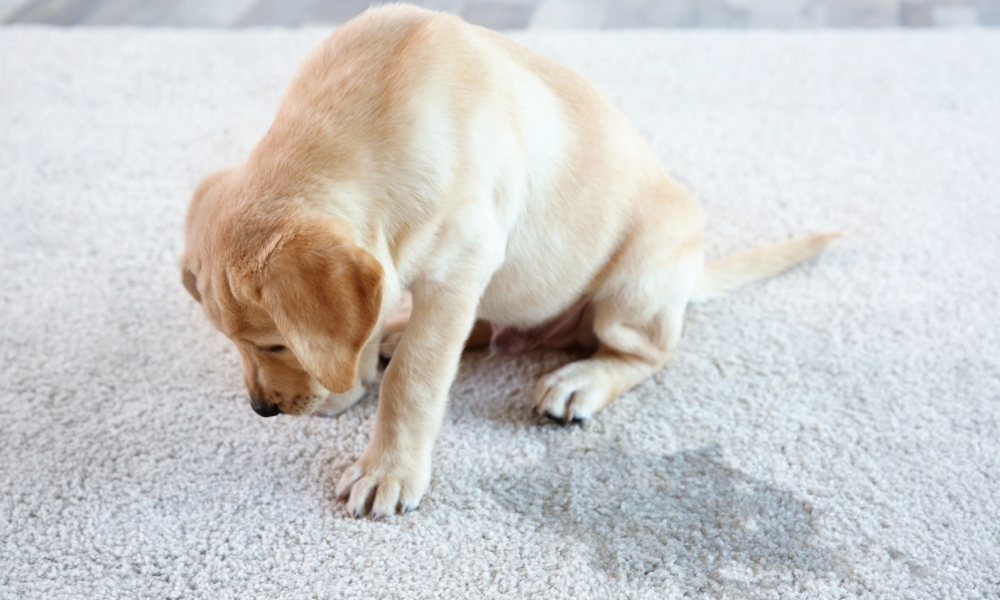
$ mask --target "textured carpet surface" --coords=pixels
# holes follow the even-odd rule
[[[841,229],[845,237],[818,261],[722,300],[693,307],[673,364],[617,401],[589,426],[565,428],[533,418],[528,404],[535,379],[571,357],[543,352],[505,359],[473,354],[463,360],[434,458],[434,479],[419,512],[381,522],[351,519],[331,496],[338,475],[363,451],[374,415],[374,396],[338,418],[258,418],[247,405],[237,353],[183,291],[176,268],[188,196],[203,174],[241,161],[267,126],[295,66],[324,31],[159,32],[6,28],[0,39],[0,598],[388,598],[837,597],[998,598],[1000,583],[1000,33],[821,33],[817,34],[531,33],[517,39],[586,73],[636,122],[668,170],[698,194],[705,209],[711,256],[799,233]]]

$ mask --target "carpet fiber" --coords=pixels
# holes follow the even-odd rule
[[[374,394],[339,418],[258,418],[247,404],[237,352],[209,323],[178,282],[183,216],[193,187],[209,171],[241,161],[266,128],[295,65],[325,33],[317,30],[217,32],[0,28],[0,598],[475,598],[861,597],[977,598],[1000,594],[1000,33],[521,33],[517,39],[586,73],[636,122],[668,171],[697,193],[705,210],[711,257],[799,233],[839,230],[845,234],[822,258],[777,278],[690,310],[679,351],[670,366],[612,404],[592,425],[563,427],[533,417],[528,404],[536,378],[572,357],[548,351],[501,359],[474,352],[463,359],[434,457],[434,480],[417,513],[380,522],[351,519],[333,498],[333,484],[364,449],[375,411]]]

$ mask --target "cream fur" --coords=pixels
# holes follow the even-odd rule
[[[819,253],[832,238],[815,236],[735,258],[718,268],[703,269],[701,210],[690,196],[663,173],[645,142],[611,104],[579,75],[498,35],[451,17],[401,5],[371,10],[339,30],[305,61],[286,95],[273,126],[246,163],[196,195],[189,220],[185,278],[217,326],[241,345],[248,371],[262,373],[247,384],[255,398],[289,412],[339,412],[358,398],[364,381],[374,376],[379,343],[389,334],[398,339],[382,381],[376,419],[369,446],[336,487],[354,514],[386,515],[416,507],[430,482],[432,449],[462,349],[477,320],[524,331],[549,323],[583,300],[589,310],[585,330],[561,343],[590,339],[597,353],[543,377],[534,396],[537,410],[566,421],[590,419],[609,402],[665,365],[680,337],[686,305],[696,294],[707,297],[786,268]],[[334,289],[365,288],[327,308],[357,315],[339,323],[320,307],[299,317],[304,326],[313,318],[335,335],[347,324],[369,333],[363,349],[352,354],[341,351],[348,343],[296,328],[294,315],[286,315],[276,292],[322,307],[322,288],[336,278]],[[309,273],[338,273],[319,281],[282,275],[283,286],[273,286],[277,261],[309,261],[330,245],[351,269],[332,269],[322,261]],[[262,353],[261,341],[290,346],[283,376],[299,393],[268,388],[271,358]],[[224,302],[210,296],[205,273],[217,272],[224,264],[230,293]],[[232,323],[226,312],[254,315],[255,335]],[[406,293],[412,293],[412,313],[391,315]],[[312,219],[332,224],[317,233],[301,224]],[[342,378],[351,369],[357,373],[350,391]],[[236,234],[220,238],[223,226]]]

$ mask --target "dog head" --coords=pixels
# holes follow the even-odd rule
[[[183,283],[215,326],[236,344],[242,356],[245,381],[254,410],[265,417],[280,413],[307,414],[323,407],[330,394],[344,394],[356,386],[360,354],[379,320],[383,272],[377,260],[354,243],[347,221],[304,207],[300,201],[278,197],[247,184],[238,169],[210,175],[196,190],[187,216],[186,247],[181,266]]]

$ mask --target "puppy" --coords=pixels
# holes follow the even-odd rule
[[[391,319],[394,332],[403,332],[384,375],[371,440],[359,460],[342,475],[336,491],[352,514],[382,516],[414,509],[429,486],[433,445],[464,344],[477,321],[489,323],[485,337],[502,351],[580,343],[597,348],[593,355],[553,371],[539,382],[534,399],[536,409],[561,420],[585,420],[666,364],[680,336],[687,303],[778,272],[818,254],[834,236],[812,236],[756,250],[704,267],[701,210],[689,195],[663,173],[646,143],[621,114],[580,75],[503,37],[452,17],[404,5],[372,9],[337,31],[306,59],[289,87],[271,127],[243,165],[208,177],[195,192],[187,220],[182,282],[215,326],[239,346],[252,408],[261,415],[336,413],[353,404],[376,374],[383,325],[406,291],[412,294],[412,312]]]

